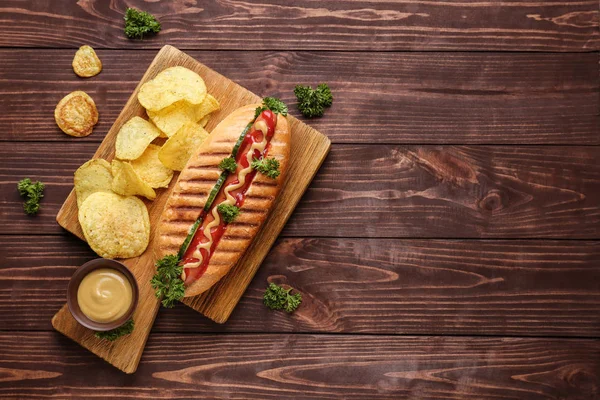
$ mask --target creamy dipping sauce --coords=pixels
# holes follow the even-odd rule
[[[77,293],[77,300],[82,313],[95,322],[106,323],[114,321],[125,315],[132,303],[132,287],[126,276],[117,270],[109,268],[99,268],[91,272],[84,277],[79,286]]]

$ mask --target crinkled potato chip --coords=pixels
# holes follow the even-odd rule
[[[168,186],[173,176],[173,171],[162,164],[158,157],[160,146],[150,144],[142,156],[135,160],[131,161],[132,168],[139,174],[140,178],[153,188],[169,187]]]
[[[93,159],[88,161],[78,168],[74,175],[74,184],[78,207],[80,207],[84,200],[90,195],[96,192],[111,192],[112,180],[113,180],[110,163],[103,159]]]
[[[198,124],[204,128],[205,128],[209,120],[209,116],[208,115],[206,116],[199,121]]]
[[[192,106],[187,101],[183,100],[175,103],[158,111],[152,111],[148,110],[147,113],[152,122],[168,137],[172,136],[184,125],[189,122],[195,122],[195,112]]]
[[[63,132],[71,136],[78,137],[85,137],[92,133],[94,125],[98,122],[98,112],[95,104],[93,100],[89,95],[82,91],[75,91],[62,98],[56,107],[54,115],[56,123]]]
[[[220,106],[219,102],[211,94],[207,94],[204,100],[201,104],[194,107],[195,115],[195,122],[199,121],[213,112],[219,110]]]
[[[124,197],[111,192],[96,192],[87,197],[79,209],[78,218],[87,242],[98,255],[105,258],[129,258],[141,255],[148,246],[150,235],[150,224],[148,212],[146,206],[139,198],[132,196]]]
[[[138,195],[144,196],[150,200],[154,200],[156,196],[155,192],[149,184],[142,180],[138,174],[129,163],[117,160],[112,160],[112,170],[113,180],[111,186],[112,191],[123,196]]]
[[[148,116],[157,127],[169,137],[173,136],[184,124],[191,122],[197,122],[201,121],[211,113],[219,109],[220,105],[216,99],[211,95],[207,94],[203,102],[198,105],[193,105],[185,100],[179,101],[159,111],[147,111]]]
[[[181,128],[177,133],[167,140],[160,150],[158,156],[161,162],[168,168],[178,171],[183,170],[190,156],[195,153],[198,147],[209,135],[198,123],[188,123]]]
[[[116,158],[123,160],[132,160],[136,159],[142,155],[150,143],[155,139],[160,136],[160,131],[151,123],[140,117],[136,116],[125,123],[118,132],[115,145],[116,151]]]
[[[72,62],[73,69],[76,74],[81,77],[91,77],[96,75],[100,73],[102,69],[102,64],[100,60],[96,54],[93,48],[87,45],[85,45],[80,47],[76,53]]]
[[[161,72],[153,79],[144,84],[140,89],[138,95],[138,99],[141,105],[148,110],[153,111],[158,111],[180,100],[185,100],[194,105],[202,103],[206,95],[206,86],[202,78],[196,73],[184,67],[179,66],[168,68]]]

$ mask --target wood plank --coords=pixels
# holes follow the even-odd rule
[[[183,49],[224,49],[247,50],[279,49],[358,50],[506,50],[529,51],[590,51],[599,49],[598,2],[594,0],[541,2],[536,0],[483,2],[435,2],[418,0],[369,2],[365,1],[315,0],[296,1],[282,0],[266,0],[254,3],[233,0],[214,2],[134,2],[79,1],[76,5],[69,1],[42,2],[31,0],[5,0],[0,9],[0,18],[4,21],[0,47],[77,47],[84,43],[103,48],[158,48],[167,43]],[[123,34],[123,13],[128,6],[137,6],[159,17],[163,30],[158,36],[142,41],[130,41]]]
[[[600,239],[600,146],[403,146],[381,145],[336,145],[302,200],[283,232],[283,236],[479,238],[545,238]],[[96,143],[2,143],[0,152],[0,234],[60,233],[61,229],[53,222],[60,204],[71,189],[70,174],[95,152]],[[41,214],[34,218],[23,215],[22,202],[15,188],[16,182],[25,175],[48,183]],[[368,209],[372,210],[367,225],[364,212]]]
[[[206,292],[201,295],[184,299],[185,304],[221,324],[227,320],[306,189],[329,151],[330,142],[324,135],[289,115],[291,137],[288,171],[276,202],[250,246],[233,268],[231,272]],[[159,220],[170,191],[176,184],[174,179],[166,190],[158,192],[155,201],[146,202],[151,224],[150,243],[144,253],[137,257],[123,261],[136,278],[140,289],[138,306],[133,316],[136,326],[135,332],[119,343],[109,344],[94,337],[93,331],[84,328],[75,321],[65,304],[52,319],[53,327],[118,368],[128,373],[135,372],[148,335],[158,309],[158,302],[150,283],[156,260],[154,249],[156,245],[154,238]],[[206,127],[209,131],[226,116],[239,107],[254,103],[260,103],[261,98],[171,46],[165,46],[159,51],[104,140],[95,152],[94,157],[110,160],[114,157],[114,143],[121,126],[133,116],[145,116],[145,111],[136,98],[140,87],[168,67],[183,66],[195,71],[207,81],[207,89],[222,105],[214,114]],[[84,239],[77,216],[78,210],[75,192],[71,190],[55,220],[68,231]]]
[[[153,332],[308,332],[312,333],[333,332],[375,334],[496,335],[600,337],[600,317],[596,311],[600,308],[600,241],[536,240],[398,240],[376,239],[297,239],[280,239],[269,254],[231,317],[225,325],[217,324],[183,306],[160,311]],[[0,236],[0,326],[2,330],[50,330],[49,319],[64,302],[68,280],[76,267],[95,257],[84,243],[67,236],[40,236],[31,241],[31,236]],[[269,311],[262,303],[262,295],[268,281],[291,285],[304,295],[304,305],[293,315]]]
[[[289,103],[293,115],[299,115],[293,90],[296,84],[315,84],[322,81],[330,83],[336,100],[324,118],[310,120],[310,125],[327,134],[334,143],[535,144],[600,144],[598,53],[543,54],[539,53],[404,53],[193,51],[192,56],[257,94],[279,96]],[[114,121],[154,55],[154,50],[137,51],[134,59],[128,50],[98,50],[105,70],[93,79],[77,79],[71,68],[73,50],[46,50],[0,49],[0,110],[0,141],[53,141],[100,142]],[[53,111],[58,101],[69,91],[86,90],[96,101],[101,118],[93,134],[85,138],[73,139],[61,133],[54,122]],[[40,74],[39,65],[44,65],[44,73]]]
[[[88,398],[97,396],[125,399],[158,398],[235,399],[375,399],[505,399],[509,400],[594,399],[600,395],[600,341],[521,338],[352,336],[326,335],[188,335],[159,334],[151,336],[138,373],[133,376],[125,376],[58,335],[44,332],[16,334],[5,332],[0,334],[0,344],[3,350],[0,366],[4,379],[0,389],[0,396],[21,398],[66,397]]]

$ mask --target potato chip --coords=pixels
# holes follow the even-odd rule
[[[196,73],[184,67],[179,66],[168,68],[161,72],[153,79],[144,84],[140,89],[138,95],[138,99],[141,105],[148,110],[153,111],[158,111],[180,100],[185,100],[194,105],[202,103],[206,95],[206,86],[202,78]]]
[[[117,160],[112,160],[112,170],[113,180],[111,186],[112,191],[123,196],[140,195],[152,200],[156,198],[156,193],[149,184],[142,180],[141,178],[129,163]]]
[[[177,133],[167,140],[160,150],[158,156],[161,162],[168,168],[178,171],[182,171],[190,157],[200,145],[209,135],[198,123],[188,123],[181,128]]]
[[[88,161],[78,168],[74,175],[74,183],[78,207],[80,207],[84,200],[90,195],[96,192],[111,192],[112,180],[113,180],[110,163],[103,159],[93,159]]]
[[[151,123],[140,117],[136,116],[125,123],[118,132],[115,145],[117,158],[123,160],[132,160],[136,159],[142,155],[150,143],[160,135],[160,131]]]
[[[204,128],[205,128],[208,122],[210,117],[208,115],[206,116],[199,121],[198,124]]]
[[[216,99],[211,95],[207,94],[203,102],[198,105],[193,105],[185,100],[179,101],[159,111],[147,111],[148,116],[157,127],[169,137],[173,136],[184,124],[191,122],[198,122],[204,119],[211,113],[219,109],[220,105]],[[205,122],[209,120],[207,118]]]
[[[194,106],[195,118],[195,123],[201,120],[208,115],[215,111],[219,110],[220,106],[219,102],[211,94],[207,94],[204,100],[200,105]]]
[[[132,168],[139,174],[140,178],[153,188],[169,187],[168,186],[173,176],[173,171],[165,167],[159,159],[158,156],[160,146],[150,144],[142,156],[135,160],[131,161]]]
[[[102,64],[100,60],[92,47],[85,45],[80,47],[76,53],[72,62],[73,69],[76,74],[81,77],[91,77],[96,75],[100,73],[102,69]]]
[[[56,107],[54,115],[56,123],[63,132],[71,136],[80,137],[85,137],[92,133],[94,125],[98,122],[98,112],[95,104],[92,98],[83,91],[75,91],[62,98]]]
[[[78,218],[85,237],[91,248],[100,256],[106,258],[127,258],[139,256],[143,253],[149,244],[150,232],[150,224],[148,212],[146,206],[139,198],[132,196],[124,197],[111,192],[96,192],[87,197],[79,209]]]
[[[148,110],[147,113],[152,122],[168,137],[172,136],[184,125],[189,122],[195,122],[195,112],[192,106],[187,101],[183,100],[175,103],[159,111],[152,111]]]

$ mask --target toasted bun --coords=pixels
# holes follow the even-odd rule
[[[199,216],[221,172],[218,166],[222,159],[231,155],[232,149],[246,125],[253,119],[255,110],[260,104],[253,104],[236,109],[216,127],[206,141],[200,146],[196,155],[191,157],[181,174],[163,210],[158,231],[157,257],[161,258],[168,254],[176,254],[186,237],[191,226]],[[290,148],[290,135],[288,123],[285,117],[278,115],[276,128],[267,156],[279,159],[281,175],[274,180],[259,173],[255,175],[254,179],[246,194],[246,198],[235,221],[230,223],[210,259],[207,269],[201,277],[186,288],[185,297],[195,296],[209,289],[230,270],[244,253],[260,229],[272,207],[286,174]]]

